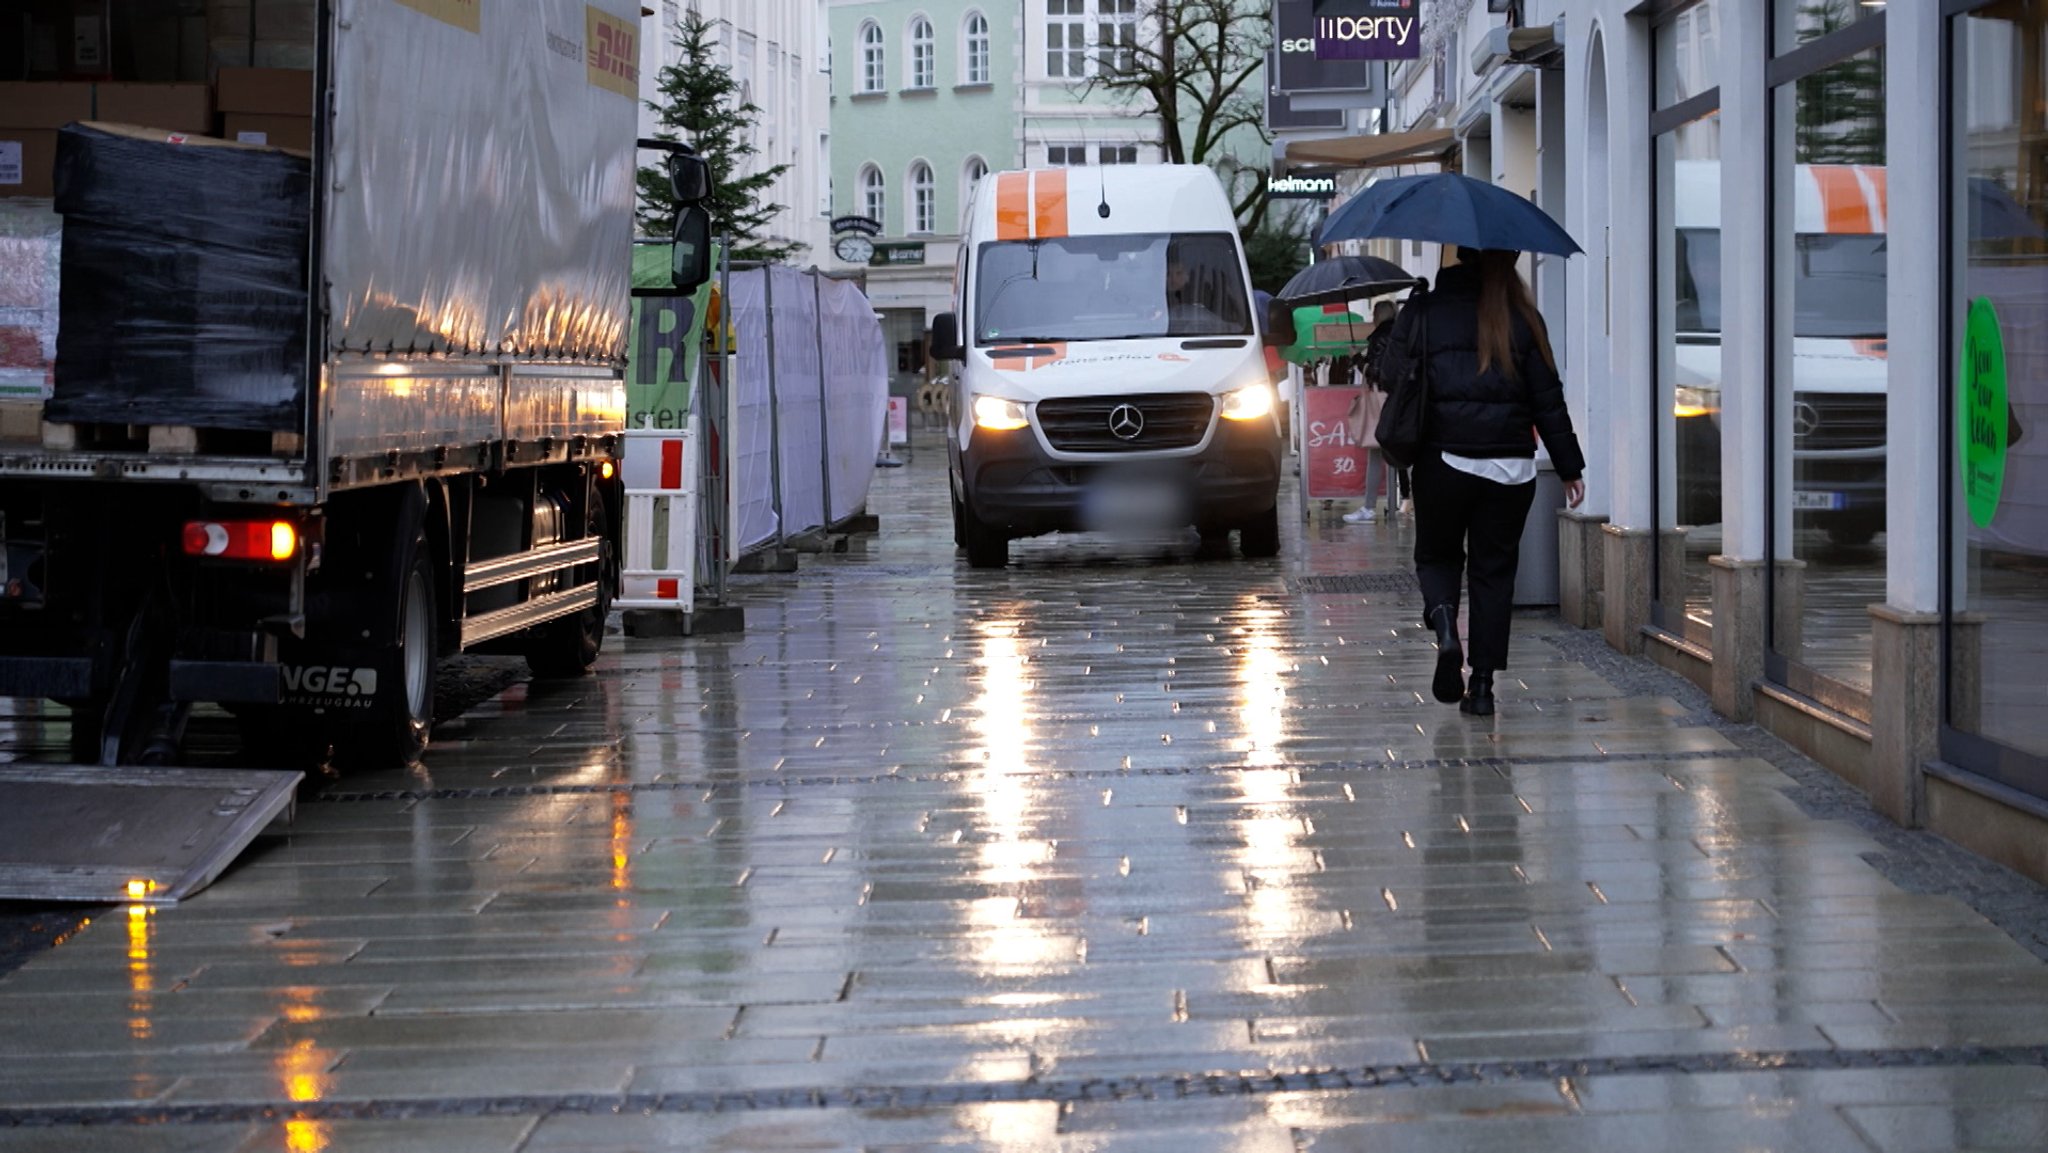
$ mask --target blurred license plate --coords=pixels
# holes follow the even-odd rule
[[[1836,492],[1795,491],[1793,495],[1793,508],[1797,510],[1840,510],[1847,506],[1843,494]]]
[[[1087,527],[1096,530],[1161,527],[1187,523],[1191,519],[1181,487],[1167,479],[1149,476],[1122,477],[1111,475],[1099,478],[1091,484],[1084,500],[1083,519]]]

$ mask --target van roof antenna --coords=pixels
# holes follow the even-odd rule
[[[1100,197],[1097,211],[1099,218],[1108,219],[1112,213],[1106,197],[1106,174],[1103,170],[1106,166],[1098,164],[1099,193]]]

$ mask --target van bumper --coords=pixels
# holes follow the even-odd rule
[[[1245,422],[1220,421],[1206,449],[1185,456],[1131,460],[1072,461],[1051,459],[1031,429],[999,432],[976,429],[973,444],[960,458],[964,502],[980,521],[1013,537],[1101,528],[1094,514],[1105,491],[1120,486],[1152,486],[1178,495],[1178,507],[1162,516],[1160,523],[1221,530],[1236,527],[1268,512],[1277,502],[1283,443],[1270,420]]]

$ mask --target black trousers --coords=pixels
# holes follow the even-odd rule
[[[1535,484],[1504,485],[1460,471],[1444,463],[1435,453],[1426,453],[1414,464],[1412,481],[1415,510],[1415,560],[1427,616],[1439,605],[1449,605],[1455,615],[1460,601],[1460,588],[1469,578],[1470,602],[1466,648],[1468,666],[1475,671],[1495,671],[1506,668],[1514,584],[1518,567],[1520,541],[1534,497]]]

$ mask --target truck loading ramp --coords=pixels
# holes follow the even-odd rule
[[[94,903],[173,904],[198,892],[220,875],[275,818],[289,818],[302,772],[292,771],[91,766],[0,763],[0,899]]]

